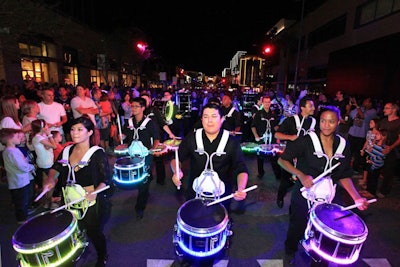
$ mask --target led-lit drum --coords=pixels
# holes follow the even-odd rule
[[[154,156],[157,157],[161,157],[167,154],[168,153],[168,149],[167,145],[160,143],[156,148],[154,152],[153,153]]]
[[[311,209],[310,216],[307,227],[305,231],[305,240],[301,242],[304,247],[313,257],[318,256],[327,260],[340,264],[350,264],[355,262],[358,258],[363,244],[367,237],[368,233],[367,227],[361,218],[350,210],[342,211],[342,206],[335,204],[321,203],[323,204],[316,205]]]
[[[223,205],[219,203],[210,206],[206,206],[202,199],[196,198],[186,202],[179,208],[174,231],[173,241],[176,246],[177,254],[191,256],[198,258],[203,258],[213,256],[222,250],[227,247],[228,237],[233,234],[230,230],[230,224],[227,211]]]
[[[251,142],[244,142],[242,143],[241,144],[241,151],[242,149],[243,153],[248,154],[255,154],[257,151],[259,145],[257,143]]]
[[[117,156],[124,156],[128,155],[129,150],[128,149],[128,145],[126,144],[121,144],[117,146],[114,149],[114,154]]]
[[[54,213],[48,212],[42,213],[30,219],[17,229],[12,238],[13,248],[18,254],[18,259],[21,266],[67,266],[71,265],[78,260],[88,244],[84,233],[79,230],[77,220],[73,214],[66,210],[60,210]]]
[[[175,148],[179,147],[179,146],[181,142],[181,140],[177,139],[169,139],[165,141],[164,142],[163,144],[167,146],[168,150],[172,151],[174,147]]]
[[[148,172],[148,166],[145,165],[145,157],[133,157],[125,156],[127,157],[122,157],[116,160],[114,167],[113,182],[119,187],[123,189],[135,189],[142,183],[147,182]]]
[[[271,156],[276,156],[274,155],[282,154],[285,148],[285,145],[275,144],[260,144],[257,149],[257,153],[258,155]]]

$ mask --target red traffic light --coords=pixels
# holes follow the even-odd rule
[[[272,52],[272,46],[270,45],[266,45],[263,47],[263,51],[262,51],[264,55],[270,55]]]

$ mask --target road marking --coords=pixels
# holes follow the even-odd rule
[[[368,264],[368,266],[373,267],[391,267],[391,265],[387,259],[385,258],[363,258],[362,260]]]
[[[283,267],[283,260],[279,259],[268,259],[264,260],[257,260],[258,264],[259,262],[260,267]]]
[[[174,260],[155,259],[147,259],[147,267],[171,267],[174,261]]]

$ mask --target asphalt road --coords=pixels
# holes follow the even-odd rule
[[[214,266],[241,267],[271,266],[278,267],[283,266],[284,241],[288,224],[288,204],[290,200],[290,193],[285,197],[285,205],[281,210],[275,205],[276,194],[279,183],[275,178],[269,163],[265,163],[266,174],[262,180],[257,179],[256,157],[250,155],[246,156],[250,174],[248,186],[257,184],[258,188],[249,192],[246,200],[240,206],[236,201],[232,206],[232,211],[228,214],[216,206],[214,212],[216,224],[211,224],[215,221],[202,220],[199,227],[190,216],[202,210],[195,201],[183,201],[175,187],[168,178],[166,185],[159,185],[153,180],[150,189],[150,196],[143,220],[137,220],[134,207],[138,190],[125,190],[115,187],[111,200],[111,215],[105,226],[105,232],[108,244],[109,258],[107,266],[117,267],[128,266],[146,266],[153,267],[198,265],[198,261],[187,264],[189,258],[187,253],[179,257],[175,249],[181,252],[183,247],[196,246],[196,241],[187,241],[195,238],[195,234],[207,230],[214,234],[224,229],[217,240],[201,237],[196,240],[212,246],[225,245],[217,252],[218,256],[212,257]],[[369,210],[359,213],[361,220],[368,228],[367,237],[362,246],[358,260],[349,266],[359,267],[376,266],[382,267],[391,266],[400,266],[400,223],[400,183],[397,179],[392,195],[371,204]],[[17,255],[12,246],[11,239],[18,227],[15,220],[9,194],[6,183],[2,182],[0,186],[1,212],[0,226],[1,242],[1,266],[10,267],[18,266]],[[90,243],[76,263],[77,267],[94,267],[96,256],[94,249]],[[309,266],[309,259],[300,246],[300,251],[296,255],[296,266]],[[184,238],[180,246],[174,243],[178,230]],[[110,155],[110,165],[114,164],[116,157]],[[166,161],[167,177],[172,176]],[[328,246],[321,249],[330,254],[331,250]],[[342,245],[348,238],[341,238],[338,244]],[[43,219],[43,227],[52,227]],[[182,231],[198,227],[188,233]],[[323,230],[322,235],[330,241]],[[184,222],[183,226],[176,222]],[[228,239],[224,244],[223,238]],[[353,178],[357,185],[357,179]],[[215,251],[211,249],[205,252]]]

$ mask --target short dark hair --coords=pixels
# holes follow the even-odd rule
[[[203,108],[201,114],[202,117],[204,112],[205,108],[216,109],[222,118],[224,115],[220,105],[213,103],[208,102]]]
[[[4,128],[0,130],[0,142],[4,145],[6,145],[7,141],[12,138],[15,134],[24,132],[20,129],[8,128]]]
[[[141,107],[146,107],[146,100],[144,98],[140,97],[136,97],[132,99],[131,103],[134,102],[139,103]]]

